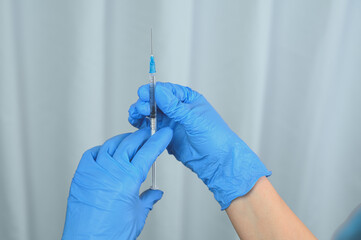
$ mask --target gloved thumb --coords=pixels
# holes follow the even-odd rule
[[[177,92],[173,93],[175,91],[178,91],[172,86],[168,86],[164,83],[157,83],[156,87],[155,96],[157,104],[159,108],[165,115],[174,120],[177,122],[182,122],[182,120],[186,117],[190,110],[191,109],[176,96],[178,94]],[[172,89],[169,89],[169,87],[172,88]],[[172,91],[173,88],[174,91]]]
[[[163,191],[159,190],[151,189],[149,189],[145,191],[140,195],[140,199],[143,205],[147,210],[148,211],[152,210],[154,204],[158,202],[162,197],[163,195]]]

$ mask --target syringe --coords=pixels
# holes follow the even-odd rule
[[[157,115],[156,110],[155,91],[155,87],[156,83],[155,76],[156,71],[152,45],[152,28],[151,31],[151,53],[150,60],[149,81],[150,81],[149,88],[149,93],[150,111],[150,115],[149,117],[150,119],[151,135],[155,134],[157,130]],[[154,162],[152,166],[152,184],[151,188],[156,190],[156,162]]]

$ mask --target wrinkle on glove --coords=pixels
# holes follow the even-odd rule
[[[158,108],[158,128],[169,127],[173,129],[173,138],[167,149],[169,153],[173,155],[186,166],[196,173],[200,179],[204,182],[213,193],[215,198],[219,203],[222,210],[226,209],[235,198],[246,195],[253,187],[261,176],[270,176],[271,174],[257,156],[228,126],[221,117],[202,95],[190,88],[170,83],[157,82],[155,92],[155,96]],[[150,125],[145,116],[149,115],[149,85],[144,85],[138,89],[139,100],[129,108],[129,121],[134,127],[143,128]]]

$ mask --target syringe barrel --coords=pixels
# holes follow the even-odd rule
[[[155,92],[155,87],[156,83],[155,81],[155,77],[154,73],[150,73],[149,76],[149,82],[150,80],[149,89],[149,94],[150,112],[150,118],[156,118],[156,109]]]
[[[155,133],[157,130],[157,121],[155,94],[155,86],[156,82],[155,81],[155,77],[154,73],[150,73],[149,76],[150,83],[149,86],[149,97],[150,109],[150,113],[149,120],[150,118],[151,135],[155,134]],[[153,189],[157,189],[156,182],[156,162],[154,162],[152,166],[152,184],[151,188]]]
[[[152,135],[154,135],[157,129],[157,125],[156,118],[149,118],[150,120],[151,134]]]

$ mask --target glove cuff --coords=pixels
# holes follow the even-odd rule
[[[237,198],[246,195],[251,190],[258,180],[260,178],[264,176],[268,177],[273,173],[268,170],[258,157],[243,141],[239,139],[240,141],[234,144],[234,146],[223,161],[219,161],[224,163],[218,167],[213,177],[208,181],[207,186],[213,192],[215,199],[219,202],[222,211],[228,208],[232,201]]]
[[[259,179],[260,178],[264,176],[268,177],[273,173],[270,171],[264,172],[266,173],[256,175],[252,177],[252,180],[248,181],[247,184],[248,186],[241,187],[239,190],[234,192],[235,193],[230,193],[226,195],[225,199],[215,199],[219,202],[222,211],[228,208],[234,199],[241,197],[247,194],[254,186]]]

